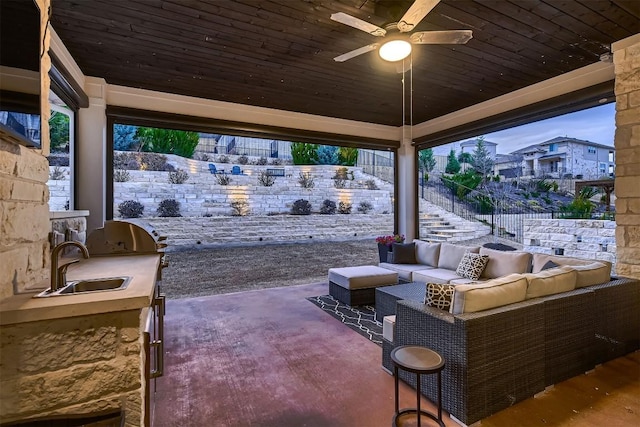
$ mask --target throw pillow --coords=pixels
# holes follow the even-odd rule
[[[424,304],[447,311],[449,311],[455,287],[454,285],[433,283],[427,283]]]
[[[560,266],[552,261],[547,261],[543,266],[541,269],[541,271],[553,268]]]
[[[456,275],[472,280],[478,280],[482,274],[489,260],[489,255],[479,255],[481,254],[467,252],[463,256],[456,270]]]
[[[405,244],[399,243],[393,243],[392,247],[393,257],[393,263],[398,264],[416,264],[415,249],[415,243],[409,243]]]

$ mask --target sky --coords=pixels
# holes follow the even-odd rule
[[[485,140],[497,143],[496,152],[500,154],[506,154],[521,148],[546,141],[559,136],[581,139],[601,144],[614,146],[615,120],[615,102],[604,105],[532,123],[493,133],[485,134]],[[434,148],[434,154],[447,155],[453,146],[459,151],[459,142]]]

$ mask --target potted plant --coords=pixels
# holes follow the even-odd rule
[[[395,234],[395,235],[378,236],[376,239],[378,246],[379,256],[380,262],[387,262],[388,257],[388,253],[392,251],[392,247],[393,243],[402,243],[405,239],[404,235]]]

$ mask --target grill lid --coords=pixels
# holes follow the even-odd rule
[[[159,248],[156,246],[155,232],[135,223],[124,221],[110,220],[112,221],[105,221],[103,228],[99,228],[90,233],[87,238],[87,245],[90,255],[124,254],[129,253],[157,253]]]

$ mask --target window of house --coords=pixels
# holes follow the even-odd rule
[[[555,143],[553,143],[549,145],[549,152],[553,152],[557,151],[557,144]]]
[[[599,170],[601,175],[605,175],[607,172],[607,163],[600,162],[599,165]]]
[[[611,163],[615,162],[614,161],[614,151],[610,150],[608,154],[608,161]]]
[[[596,148],[592,146],[588,146],[588,153],[591,154],[595,154],[596,152]]]

